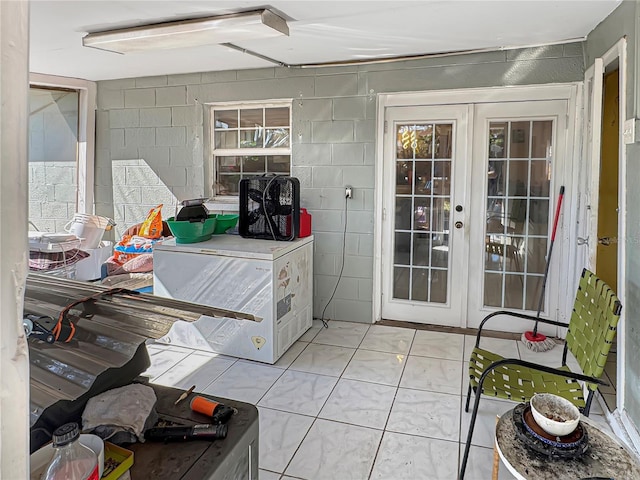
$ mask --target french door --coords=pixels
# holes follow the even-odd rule
[[[566,123],[568,102],[564,100],[423,106],[389,107],[385,112],[384,167],[382,225],[382,318],[450,326],[477,327],[484,316],[492,311],[504,309],[535,312],[540,299],[557,190],[562,182],[562,165],[566,151]],[[557,278],[559,270],[552,261],[542,313],[555,311],[558,300]],[[521,331],[531,325],[510,318],[492,323],[493,329]],[[562,256],[561,247],[555,245],[553,255]]]

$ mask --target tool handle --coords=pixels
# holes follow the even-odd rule
[[[551,240],[547,257],[539,302],[536,317],[539,318],[543,307],[550,262],[556,235],[562,203],[564,195],[565,187],[561,185],[555,212]],[[535,321],[533,332],[533,337],[537,336],[538,324],[538,320]]]
[[[199,440],[209,440],[222,439],[226,438],[228,430],[227,426],[223,424],[221,425],[203,424],[205,425],[183,426],[178,426],[156,427],[148,429],[144,434],[145,439],[151,441],[176,441]]]
[[[554,219],[554,222],[552,232],[551,241],[554,243],[556,234],[558,222],[564,195],[565,187],[561,185],[560,189],[558,201],[556,208]]]

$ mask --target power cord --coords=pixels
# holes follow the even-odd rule
[[[348,201],[350,197],[349,195],[345,195],[345,219],[343,235],[342,254],[341,266],[338,278],[333,291],[322,312],[321,319],[324,328],[328,328],[328,324],[324,317],[327,308],[333,299],[338,287],[339,283],[341,280],[343,273],[345,261],[346,239],[347,226],[348,214]]]

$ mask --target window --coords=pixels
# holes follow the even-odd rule
[[[291,102],[281,103],[262,103],[212,105],[212,139],[213,191],[215,196],[238,196],[238,183],[242,178],[265,174],[289,175],[291,164]]]

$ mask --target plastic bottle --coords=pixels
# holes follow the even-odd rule
[[[80,431],[77,423],[67,423],[54,431],[53,436],[53,444],[55,451],[54,456],[45,473],[42,478],[44,480],[99,480],[98,460],[96,454],[90,449],[79,442]]]

